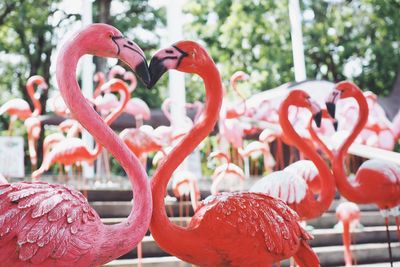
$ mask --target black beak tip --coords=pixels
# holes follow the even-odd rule
[[[338,129],[338,122],[336,119],[333,123],[334,130],[337,131]]]
[[[161,77],[167,70],[167,69],[164,65],[162,60],[158,59],[157,57],[153,57],[151,60],[149,68],[149,70],[151,78],[150,82],[147,84],[147,88],[150,89],[154,87],[154,86]]]
[[[329,115],[333,118],[335,118],[336,104],[331,102],[326,102],[327,112],[328,110]]]
[[[143,83],[147,86],[150,84],[151,80],[151,79],[148,66],[146,62],[144,61],[138,65],[136,66],[135,71],[136,75],[141,79]]]
[[[322,111],[319,111],[319,112],[313,115],[313,118],[316,123],[317,127],[319,128],[321,126],[322,116]]]

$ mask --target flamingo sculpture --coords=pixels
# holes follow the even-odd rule
[[[90,165],[99,156],[102,150],[102,146],[97,143],[93,151],[88,149],[84,141],[79,138],[71,137],[63,140],[56,144],[43,160],[41,167],[36,171],[32,173],[32,178],[36,180],[55,163],[58,163],[64,165],[71,165],[77,162],[84,161],[88,162]],[[102,85],[103,91],[107,91],[114,92],[119,91],[121,95],[121,100],[118,107],[109,114],[105,120],[106,124],[109,125],[122,113],[128,101],[128,94],[129,94],[127,85],[122,81],[117,79],[113,79]]]
[[[7,112],[10,115],[9,134],[11,136],[13,124],[16,119],[24,120],[29,117],[36,116],[40,115],[42,111],[42,108],[39,100],[35,97],[35,93],[34,84],[38,85],[42,89],[47,89],[47,85],[43,77],[38,75],[34,75],[29,78],[26,85],[26,89],[29,97],[34,105],[34,109],[32,112],[28,103],[24,100],[19,98],[10,100],[3,104],[0,108],[0,116]]]
[[[291,143],[295,144],[298,149],[313,162],[318,170],[318,175],[309,175],[308,172],[299,172],[299,167],[296,166],[269,174],[255,183],[249,191],[256,192],[262,192],[281,199],[298,213],[302,220],[309,220],[321,216],[329,207],[333,200],[335,192],[335,185],[334,178],[329,168],[323,159],[309,143],[304,141],[296,131],[289,120],[289,107],[292,105],[308,108],[313,113],[313,117],[320,118],[319,114],[320,110],[316,102],[311,101],[307,93],[301,90],[293,90],[282,103],[279,110],[279,118],[282,130]],[[321,184],[321,191],[317,200],[314,195],[315,192],[308,183],[317,178]],[[309,176],[313,176],[311,180]]]
[[[65,44],[60,52],[57,62],[57,81],[62,95],[71,112],[94,137],[101,142],[115,157],[121,164],[126,171],[131,182],[134,198],[132,211],[127,219],[117,225],[104,225],[95,211],[80,192],[65,186],[40,182],[32,183],[22,182],[0,185],[0,215],[2,219],[0,227],[1,238],[0,243],[0,257],[1,265],[17,267],[32,266],[52,267],[59,266],[100,266],[132,250],[145,234],[148,227],[152,209],[151,193],[145,172],[137,159],[123,144],[110,128],[106,125],[81,94],[80,89],[75,77],[77,63],[80,57],[87,53],[105,57],[116,57],[128,63],[147,83],[149,79],[143,52],[136,44],[124,38],[118,30],[111,26],[103,24],[92,24],[78,33],[74,38]]]
[[[7,184],[8,182],[6,178],[0,173],[0,184]]]
[[[333,170],[337,187],[341,194],[348,200],[358,204],[376,204],[384,217],[387,233],[389,235],[388,226],[389,222],[388,217],[391,212],[391,209],[395,209],[400,203],[400,167],[392,163],[375,159],[365,161],[359,168],[354,178],[350,181],[347,177],[344,167],[344,159],[350,146],[364,127],[368,119],[368,105],[362,91],[354,84],[348,81],[344,81],[337,84],[332,92],[328,97],[327,108],[331,116],[334,117],[336,104],[337,100],[353,97],[357,102],[359,106],[359,116],[356,125],[351,133],[338,149],[334,153]],[[400,234],[398,213],[396,216],[397,232]],[[390,239],[388,237],[389,252],[391,257]]]
[[[294,255],[300,265],[310,267],[319,266],[319,260],[306,241],[312,238],[300,226],[298,216],[280,200],[273,198],[261,193],[242,192],[238,193],[223,193],[207,198],[197,210],[186,228],[175,225],[169,221],[164,205],[164,198],[167,184],[175,169],[181,164],[184,159],[212,130],[218,118],[223,93],[220,75],[213,61],[204,48],[195,42],[189,41],[181,41],[168,48],[161,50],[154,55],[149,67],[152,78],[149,88],[153,86],[163,73],[170,69],[176,69],[183,72],[198,74],[204,80],[206,92],[206,105],[203,116],[171,152],[156,171],[151,182],[153,198],[153,214],[150,226],[151,233],[160,247],[169,253],[185,261],[202,266],[270,266],[274,263]]]
[[[244,181],[246,177],[243,171],[240,167],[233,163],[231,161],[229,157],[225,152],[219,151],[214,151],[207,157],[210,159],[214,158],[218,158],[224,160],[225,162],[216,168],[212,176],[213,181],[210,190],[212,195],[215,195],[219,193],[219,187],[223,184],[225,191],[228,187],[230,191],[237,191],[238,189],[242,190]]]
[[[226,107],[226,111],[225,118],[229,119],[238,118],[245,114],[247,110],[246,103],[246,99],[242,94],[237,88],[237,81],[241,80],[245,80],[249,79],[249,75],[242,71],[237,71],[231,76],[230,81],[230,85],[237,95],[241,98],[243,107],[241,111],[239,110],[238,109],[236,105]]]
[[[345,267],[352,267],[352,255],[350,247],[351,242],[350,229],[350,225],[353,223],[359,223],[360,215],[360,210],[356,203],[349,202],[342,202],[337,206],[336,211],[336,216],[342,224],[343,228],[343,244],[345,249],[344,251]]]
[[[193,210],[196,211],[199,205],[199,201],[201,197],[201,193],[198,184],[198,180],[197,176],[193,173],[189,171],[177,171],[173,174],[172,183],[172,188],[174,196],[179,200],[179,217],[189,216],[189,206],[186,206],[186,215],[183,214],[183,202],[190,199]]]

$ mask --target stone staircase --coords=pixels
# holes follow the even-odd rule
[[[362,228],[354,231],[353,238],[354,242],[352,246],[353,257],[358,261],[356,266],[390,266],[388,250],[386,240],[386,229],[384,226],[383,219],[374,205],[361,205],[361,220]],[[341,229],[333,228],[337,221],[335,214],[335,209],[342,200],[337,196],[330,208],[323,216],[317,219],[309,221],[308,225],[313,227],[312,233],[315,237],[310,243],[314,250],[318,255],[322,266],[344,266]],[[117,223],[128,216],[131,208],[131,192],[128,190],[88,190],[87,196],[91,204],[103,219],[103,223],[110,224]],[[147,267],[181,267],[192,266],[191,264],[185,263],[161,250],[157,245],[151,235],[147,233],[142,242],[143,252],[142,266]],[[105,265],[106,266],[122,267],[137,266],[137,253],[135,248],[134,250],[118,259]],[[394,262],[394,266],[400,267],[400,244],[397,239],[395,221],[391,220],[390,234],[392,243],[392,251]],[[170,220],[180,225],[184,225],[191,219],[188,217],[179,218],[179,203],[169,201],[167,211],[172,209],[173,213]],[[190,216],[194,213],[189,202],[182,202],[185,211],[188,206]],[[289,266],[288,261],[284,261],[281,266]],[[207,194],[207,192],[202,192],[203,199]]]

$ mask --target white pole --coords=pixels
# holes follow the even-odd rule
[[[185,96],[185,85],[184,74],[181,72],[173,71],[169,71],[169,80],[168,84],[170,97],[172,100],[171,108],[172,124],[173,128],[177,129],[182,127],[186,113],[185,106],[186,99]],[[182,8],[183,0],[169,0],[167,4],[167,17],[168,39],[168,43],[171,44],[177,41],[182,40],[183,36],[182,31]]]
[[[299,0],[289,0],[289,13],[291,29],[291,34],[292,46],[294,66],[295,78],[297,82],[306,80],[306,72],[304,54],[303,38],[302,34],[301,19],[301,15],[300,11]]]
[[[85,55],[82,59],[81,65],[82,74],[81,72],[82,80],[82,92],[85,97],[90,98],[93,96],[93,74],[94,72],[93,57],[89,55]],[[92,0],[82,0],[82,28],[92,23]],[[84,177],[90,178],[94,178],[94,170],[93,165],[91,166],[85,163],[83,165],[83,173]],[[93,138],[85,129],[82,134],[82,138],[86,144],[89,148],[93,148]]]

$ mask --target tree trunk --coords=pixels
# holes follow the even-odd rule
[[[385,111],[387,116],[389,120],[393,120],[394,116],[398,113],[399,109],[400,95],[400,67],[397,72],[396,78],[391,92],[389,96],[387,97],[379,97],[378,101]]]
[[[98,19],[97,21],[100,23],[111,24],[110,11],[111,0],[98,0],[94,3],[99,6],[98,7],[99,12]],[[93,60],[96,66],[96,71],[100,71],[106,74],[108,70],[107,65],[107,59],[105,58],[101,58],[97,57]]]

